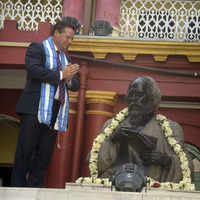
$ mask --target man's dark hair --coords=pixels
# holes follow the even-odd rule
[[[68,27],[73,29],[76,35],[77,34],[78,34],[80,30],[80,26],[81,26],[77,19],[73,17],[67,16],[65,17],[63,17],[62,20],[55,24],[53,27],[51,35],[52,35],[52,37],[57,29],[59,33],[62,33],[65,28]]]

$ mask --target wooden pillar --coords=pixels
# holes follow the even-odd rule
[[[64,16],[68,16],[75,17],[82,25],[83,21],[84,1],[85,0],[64,0],[63,6],[63,10],[62,15]]]
[[[73,150],[74,150],[72,165],[72,174],[71,179],[73,182],[78,178],[80,173],[79,169],[80,165],[80,158],[82,150],[83,132],[83,128],[85,108],[85,96],[87,85],[88,66],[88,62],[84,61],[80,61],[81,70],[80,71],[80,80],[81,86],[80,84],[79,98],[77,112],[77,118],[75,136],[75,141]]]
[[[96,3],[96,11],[95,20],[105,20],[110,22],[113,27],[117,27],[119,26],[120,8],[120,0],[97,0]]]
[[[73,150],[73,146],[75,137],[76,117],[77,111],[78,93],[70,92],[69,92],[69,96],[70,108],[69,113],[68,128],[66,132],[59,132],[57,138],[56,145],[54,149],[53,155],[48,169],[47,176],[47,187],[54,188],[65,188],[65,183],[71,181],[72,166]]]
[[[89,35],[90,30],[91,26],[91,24],[92,18],[91,20],[92,14],[92,10],[93,0],[85,0],[84,10],[83,21],[83,26],[84,24],[83,29],[83,35]]]
[[[94,138],[98,135],[104,124],[107,120],[113,117],[113,109],[115,102],[116,93],[114,92],[100,91],[92,91],[92,90],[86,92],[86,102],[87,106],[86,109],[86,113],[85,128],[83,133],[84,135],[84,142],[82,158],[81,165],[81,176],[89,176],[89,173],[88,166],[86,163],[86,158],[91,149]]]

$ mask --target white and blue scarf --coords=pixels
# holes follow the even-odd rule
[[[53,113],[52,114],[52,109],[54,100],[55,92],[55,86],[48,83],[41,82],[41,90],[39,106],[38,111],[38,119],[40,123],[43,123],[47,125],[50,125]],[[45,64],[45,68],[55,71],[57,71],[57,56],[55,47],[51,36],[48,39],[43,41],[43,45],[45,52],[46,60]],[[54,127],[55,130],[61,131],[65,131],[67,128],[68,119],[69,105],[68,98],[66,90],[66,84],[65,86],[65,103],[61,104],[57,117]],[[60,53],[61,65],[62,68],[68,64],[68,61],[66,57],[64,52],[63,51]]]

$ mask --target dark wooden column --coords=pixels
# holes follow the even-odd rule
[[[73,146],[75,138],[76,119],[77,111],[78,93],[74,93],[70,92],[69,95],[70,108],[69,113],[68,128],[66,132],[59,132],[57,136],[56,146],[55,146],[53,154],[50,165],[49,166],[47,174],[47,187],[54,188],[65,188],[65,183],[71,181],[72,166],[73,150]]]
[[[90,27],[91,29],[92,14],[93,0],[85,0],[84,8],[83,23],[83,35],[89,35]]]

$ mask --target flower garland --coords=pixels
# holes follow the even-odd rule
[[[195,189],[194,184],[191,183],[191,172],[189,168],[189,163],[185,153],[184,152],[181,146],[176,140],[173,136],[173,133],[171,128],[169,122],[165,116],[158,114],[155,119],[159,121],[164,134],[167,139],[168,143],[170,144],[174,151],[180,159],[183,178],[179,183],[165,182],[161,183],[149,177],[147,177],[148,183],[149,183],[149,187],[156,187],[175,190],[194,191]],[[125,108],[119,112],[114,118],[112,118],[111,124],[108,125],[94,140],[92,148],[91,153],[89,164],[89,166],[91,177],[81,177],[75,182],[77,183],[94,184],[101,184],[109,186],[112,184],[109,180],[110,179],[103,178],[105,179],[98,178],[98,170],[97,166],[98,158],[98,154],[100,150],[101,145],[104,140],[113,133],[113,132],[118,126],[121,121],[123,121],[128,114],[128,108]]]

